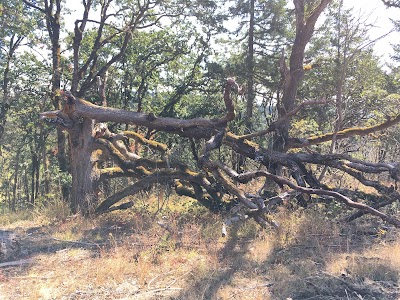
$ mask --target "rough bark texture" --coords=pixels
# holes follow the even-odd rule
[[[70,136],[71,160],[72,190],[71,200],[70,202],[72,213],[81,212],[85,214],[93,212],[97,203],[97,195],[96,188],[100,175],[97,167],[98,153],[93,147],[94,139],[92,136],[93,124],[93,120],[88,118],[83,118],[74,129],[69,132]]]
[[[311,12],[308,12],[308,17],[306,17],[304,0],[294,0],[296,20],[296,33],[289,60],[289,67],[286,66],[285,57],[282,57],[283,62],[281,64],[281,73],[283,85],[283,89],[282,98],[278,104],[278,109],[279,119],[294,109],[298,88],[304,75],[303,64],[306,46],[309,42],[312,36],[316,22],[323,11],[332,0],[321,0]],[[279,151],[283,151],[286,147],[286,143],[289,137],[289,129],[290,123],[289,120],[281,123],[279,128],[276,129],[276,133],[274,145],[274,150]]]
[[[247,65],[248,70],[247,71],[247,89],[248,89],[247,93],[246,114],[246,123],[247,131],[251,131],[251,121],[253,114],[253,108],[255,96],[254,85],[254,25],[255,19],[254,21],[255,15],[255,0],[250,0],[250,13],[249,11],[250,17],[249,23],[248,42]]]

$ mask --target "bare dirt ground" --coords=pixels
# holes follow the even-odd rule
[[[394,299],[400,299],[400,240],[398,230],[377,224],[375,220],[366,218],[357,224],[339,224],[328,219],[316,208],[306,211],[291,211],[283,209],[274,216],[280,223],[280,229],[263,230],[251,222],[230,228],[227,237],[221,237],[222,218],[205,213],[194,218],[191,212],[182,214],[171,211],[167,214],[155,216],[141,211],[115,213],[89,220],[74,216],[59,220],[45,221],[34,219],[13,222],[1,225],[1,229],[13,232],[19,241],[19,251],[7,260],[17,263],[0,267],[0,299],[193,299]]]

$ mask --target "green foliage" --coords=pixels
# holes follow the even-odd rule
[[[391,65],[389,72],[388,71],[385,75],[386,83],[386,88],[390,94],[400,94],[400,67],[392,66]]]
[[[261,93],[268,93],[264,90],[270,90],[275,91],[279,81],[279,65],[280,51],[288,42],[288,38],[290,35],[290,25],[289,16],[286,11],[286,5],[287,1],[281,0],[275,0],[273,1],[255,1],[255,24],[254,39],[256,48],[255,55],[255,71],[256,84]],[[246,82],[247,77],[247,68],[246,64],[248,27],[248,18],[250,1],[229,1],[231,4],[229,11],[233,20],[238,19],[238,27],[230,27],[233,35],[230,41],[233,45],[233,50],[229,62],[229,76],[236,76],[239,82]]]
[[[321,133],[319,129],[319,125],[318,124],[315,120],[302,118],[293,122],[292,121],[291,135],[293,136],[306,138],[314,134],[318,135],[319,134]]]
[[[337,113],[333,103],[340,95],[342,103],[342,110],[344,111],[342,129],[354,126],[364,126],[369,120],[379,118],[375,113],[383,107],[384,98],[387,94],[386,85],[386,76],[378,57],[374,54],[371,47],[372,43],[367,36],[371,25],[368,21],[363,19],[350,9],[344,9],[338,0],[329,8],[326,22],[317,32],[308,51],[307,55],[317,67],[306,73],[303,85],[299,91],[300,98],[314,99],[323,98],[333,101],[330,105],[317,106],[306,113],[303,117],[314,118],[319,125],[319,130],[332,132]]]
[[[2,28],[0,31],[0,43],[4,42],[3,39],[7,39],[14,34],[24,36],[30,36],[32,39],[34,31],[36,21],[33,14],[31,13],[22,1],[2,0],[0,4],[0,23],[2,24]]]

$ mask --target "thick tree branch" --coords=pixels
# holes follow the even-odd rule
[[[235,117],[233,100],[231,99],[230,94],[232,87],[238,84],[232,79],[228,79],[225,86],[224,97],[224,101],[227,109],[227,113],[225,117],[214,119],[199,118],[187,119],[189,120],[164,117],[157,117],[153,114],[149,114],[127,111],[120,109],[98,106],[79,98],[75,98],[71,93],[65,92],[68,100],[61,111],[45,112],[40,114],[42,119],[48,119],[60,118],[71,127],[74,125],[69,123],[71,119],[87,118],[96,120],[98,122],[112,122],[133,124],[146,127],[150,129],[160,130],[164,131],[177,133],[184,136],[185,130],[190,132],[193,137],[203,137],[209,138],[212,130],[226,126],[227,122],[231,121]],[[63,122],[56,122],[60,124]]]
[[[234,79],[228,79],[225,86],[223,98],[227,112],[225,116],[215,119],[197,118],[186,120],[162,117],[144,113],[132,112],[106,107],[100,107],[66,93],[66,100],[63,110],[43,113],[42,118],[53,121],[73,134],[82,129],[84,124],[93,126],[93,119],[99,122],[129,123],[155,130],[173,133],[193,139],[197,138],[206,139],[202,156],[198,157],[195,149],[198,166],[201,170],[197,172],[190,170],[188,166],[178,161],[170,162],[166,156],[168,152],[167,145],[144,138],[140,134],[128,131],[118,134],[110,132],[105,124],[98,122],[90,136],[90,129],[87,137],[93,145],[87,148],[96,165],[104,159],[113,159],[118,166],[113,168],[96,169],[96,180],[101,180],[128,176],[134,178],[135,182],[114,195],[110,196],[99,205],[96,211],[98,213],[120,209],[116,204],[125,198],[162,182],[173,182],[177,193],[194,198],[212,210],[227,203],[221,200],[224,194],[231,194],[246,210],[246,215],[253,218],[264,226],[269,222],[264,216],[268,209],[261,194],[251,195],[236,183],[248,184],[252,179],[260,178],[275,182],[281,187],[285,185],[295,191],[292,195],[300,196],[313,194],[334,198],[348,206],[379,217],[396,226],[400,227],[399,221],[377,210],[378,206],[372,207],[366,204],[353,201],[348,194],[344,195],[321,183],[315,178],[309,164],[329,166],[345,172],[365,185],[374,187],[379,193],[388,195],[390,201],[400,198],[399,194],[396,190],[368,177],[368,174],[388,173],[395,180],[400,180],[400,163],[372,163],[354,159],[348,155],[338,154],[325,155],[314,153],[288,153],[266,149],[247,139],[276,129],[286,125],[294,115],[307,105],[324,104],[327,100],[307,101],[288,111],[265,131],[243,136],[238,136],[226,130],[227,123],[235,118],[234,106],[231,97],[232,89],[240,90]],[[222,162],[214,161],[212,153],[222,147],[226,147],[269,168],[274,165],[287,167],[293,180],[262,170],[240,174]],[[129,138],[157,150],[163,159],[151,159],[143,158],[133,153],[129,146]],[[400,116],[381,124],[366,128],[357,128],[337,133],[344,138],[350,136],[348,132],[361,135],[392,126],[399,122]],[[128,206],[132,202],[127,202],[120,207]]]
[[[400,115],[399,115],[392,119],[389,119],[383,123],[367,127],[357,128],[351,128],[336,132],[337,133],[329,133],[322,135],[309,137],[309,138],[298,140],[300,139],[289,139],[287,146],[289,148],[299,148],[306,147],[312,145],[316,145],[325,142],[331,141],[334,135],[336,135],[336,139],[343,139],[348,138],[352,136],[364,136],[378,131],[383,130],[400,123]]]
[[[361,210],[352,214],[345,218],[346,223],[347,222],[350,222],[359,218],[365,215],[366,214],[368,214],[368,211],[362,210]],[[383,201],[372,206],[374,209],[378,209],[384,207],[393,203],[400,200],[400,198],[392,198],[392,199],[385,201]]]
[[[137,142],[142,143],[140,144],[146,145],[153,149],[162,152],[160,153],[165,153],[168,149],[167,145],[164,144],[156,141],[147,139],[138,133],[130,131],[124,131],[123,134],[125,136],[128,138],[132,138],[133,139]]]

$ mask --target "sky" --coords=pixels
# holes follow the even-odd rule
[[[383,4],[381,0],[344,0],[344,5],[349,8],[354,8],[354,12],[367,16],[369,15],[368,20],[376,25],[370,31],[370,38],[375,39],[391,31],[394,26],[390,19],[395,19],[400,20],[400,9],[396,8],[386,8]],[[396,32],[393,32],[386,37],[376,42],[374,50],[377,55],[381,57],[382,64],[390,61],[390,55],[393,54],[391,43],[400,43],[400,33]]]

